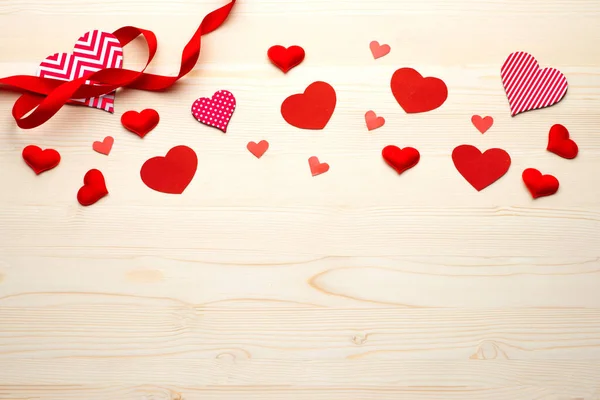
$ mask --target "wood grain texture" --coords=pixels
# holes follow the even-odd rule
[[[600,400],[600,71],[600,3],[595,0],[279,0],[241,0],[225,26],[204,39],[201,60],[193,72],[167,93],[118,91],[115,115],[79,107],[67,107],[41,128],[20,132],[9,114],[16,94],[0,93],[0,384],[1,400],[239,400],[363,400],[367,399]],[[84,31],[132,25],[156,31],[160,50],[149,71],[173,75],[182,49],[203,15],[225,2],[218,0],[0,0],[0,76],[34,72],[46,55],[69,50]],[[561,68],[571,84],[566,98],[555,107],[511,117],[498,72],[507,54],[518,49],[533,53],[543,65]],[[337,90],[338,106],[325,132],[305,132],[286,125],[278,111],[282,100],[316,80],[327,80]],[[142,162],[183,143],[199,153],[198,173],[182,197],[149,191],[138,178]],[[446,80],[450,97],[442,108],[423,115],[406,115],[392,97],[388,83],[394,70],[407,66]],[[513,165],[505,178],[478,194],[455,171],[450,156],[453,147],[467,143],[483,148],[502,147],[512,155]],[[189,113],[192,101],[222,88],[234,92],[238,105],[226,135],[197,123]],[[81,208],[74,198],[87,169],[102,169],[111,195],[90,208]],[[161,124],[143,140],[121,128],[119,117],[124,111],[151,107],[161,112]],[[419,166],[399,177],[381,161],[380,150],[388,144],[417,147],[422,154]],[[533,201],[522,184],[520,173],[531,166],[558,177],[561,190],[554,196]],[[61,151],[61,166],[38,177],[21,161],[21,149],[31,143]],[[272,44],[301,44],[308,54],[302,65],[284,76],[266,60],[266,51]],[[545,151],[548,129],[557,122],[566,125],[582,151],[576,160],[565,160]],[[125,47],[125,67],[140,69],[146,55],[142,42]],[[470,123],[472,114],[493,115],[495,125],[483,136]],[[314,155],[332,166],[329,172],[313,179],[306,159]],[[110,134],[116,141],[109,157],[92,152],[92,143]],[[269,140],[269,151],[259,161],[246,151],[247,141]],[[363,114],[371,109],[387,119],[384,127],[368,133]],[[392,45],[391,54],[374,61],[367,46],[372,39]]]

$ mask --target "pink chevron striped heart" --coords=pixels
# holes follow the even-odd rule
[[[537,60],[530,54],[523,52],[513,52],[506,60],[501,69],[502,82],[504,86],[508,99],[512,116],[526,111],[538,109],[550,106],[556,104],[563,98],[567,91],[568,87],[567,79],[559,70],[552,68],[547,68],[541,69]]]
[[[47,58],[41,63],[36,76],[51,78],[59,80],[68,81],[87,76],[104,68],[122,68],[123,60],[123,49],[118,39],[110,33],[95,30],[86,33],[78,39],[72,54],[64,53],[57,53]],[[97,98],[81,99],[71,99],[70,103],[101,109],[113,113],[114,111],[115,91]]]

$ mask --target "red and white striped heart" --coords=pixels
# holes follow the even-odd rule
[[[506,60],[501,69],[502,82],[506,92],[510,106],[512,117],[522,112],[538,109],[553,105],[557,103],[563,98],[567,91],[568,87],[567,79],[559,70],[552,68],[547,68],[541,69],[537,60],[530,54],[523,52],[513,52]]]
[[[123,60],[123,50],[119,41],[113,34],[94,30],[87,33],[80,37],[75,45],[73,53],[57,53],[46,58],[41,64],[37,72],[37,76],[65,81],[69,81],[86,76],[105,68],[122,68]],[[70,103],[101,109],[113,113],[114,111],[115,92],[95,98],[83,99],[71,99]]]

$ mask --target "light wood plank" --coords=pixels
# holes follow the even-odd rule
[[[0,343],[3,357],[55,358],[60,357],[152,357],[185,354],[201,358],[218,358],[220,354],[232,352],[235,357],[258,359],[277,359],[284,351],[286,359],[312,360],[317,359],[403,359],[458,360],[494,358],[534,360],[543,359],[576,359],[597,360],[600,356],[600,310],[572,308],[552,309],[487,309],[467,311],[458,309],[382,308],[378,309],[324,308],[294,305],[278,308],[263,308],[257,298],[252,307],[222,307],[219,303],[200,306],[166,298],[84,293],[33,293],[3,298],[0,310],[0,321],[4,328]]]

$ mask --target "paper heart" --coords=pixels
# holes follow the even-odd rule
[[[321,163],[317,157],[315,156],[311,156],[308,161],[311,171],[313,177],[324,173],[328,171],[330,167],[329,168],[329,164],[325,163]]]
[[[92,205],[102,198],[109,194],[106,187],[105,180],[102,172],[96,169],[91,169],[84,175],[84,185],[79,190],[77,196],[78,201],[81,205],[86,206]]]
[[[418,164],[420,157],[420,153],[415,149],[410,147],[406,147],[402,149],[393,145],[388,145],[382,151],[382,156],[386,163],[395,170],[398,174],[402,174],[402,173]]]
[[[102,142],[96,140],[93,144],[93,149],[97,152],[108,156],[112,148],[114,142],[114,138],[110,136],[106,136]]]
[[[236,100],[232,93],[226,90],[220,90],[213,94],[212,98],[200,98],[195,101],[192,106],[192,114],[198,121],[206,125],[218,128],[225,133],[236,106]]]
[[[377,129],[381,127],[385,124],[385,119],[382,117],[378,117],[375,112],[371,111],[367,111],[365,115],[365,119],[368,130],[371,131]]]
[[[555,194],[559,188],[559,182],[553,175],[543,175],[539,170],[532,168],[528,168],[522,173],[522,178],[526,186],[534,199]]]
[[[568,87],[567,79],[559,70],[552,68],[547,68],[541,69],[537,60],[530,54],[523,52],[514,52],[508,56],[501,69],[502,82],[508,98],[512,116],[530,110],[538,109],[556,104],[563,98],[567,91]]]
[[[121,118],[122,125],[128,130],[143,138],[159,124],[160,117],[157,111],[153,109],[145,109],[140,112],[131,110],[124,113]]]
[[[123,60],[123,50],[119,41],[113,34],[96,30],[87,33],[78,39],[72,54],[64,53],[57,53],[46,58],[41,64],[37,72],[37,76],[65,81],[69,81],[86,76],[105,68],[122,68]],[[101,109],[113,113],[114,111],[115,91],[97,98],[81,99],[71,99],[70,103]]]
[[[551,127],[549,134],[549,138],[547,150],[560,156],[567,159],[574,159],[578,154],[578,145],[570,137],[569,131],[563,125],[557,124]]]
[[[483,118],[481,116],[477,115],[473,115],[471,120],[473,125],[483,134],[487,132],[493,125],[494,121],[492,116],[487,116]]]
[[[394,72],[391,81],[391,89],[394,96],[406,113],[418,113],[430,111],[439,107],[446,101],[448,94],[447,86],[441,79],[430,77],[425,78],[418,72],[411,68],[402,68]]]
[[[33,145],[29,145],[24,148],[22,152],[22,156],[27,165],[38,175],[45,171],[55,168],[60,162],[61,158],[59,153],[53,149],[47,149],[43,150],[37,146]]]
[[[165,157],[158,156],[147,160],[143,165],[140,172],[142,181],[150,188],[159,192],[171,194],[181,194],[187,187],[193,178],[197,169],[198,160],[195,151],[186,146],[177,146],[168,151]]]
[[[258,143],[254,143],[256,142],[250,141],[247,145],[247,149],[256,157],[260,159],[268,149],[269,148],[269,144],[266,140],[262,140]]]
[[[268,56],[272,63],[285,73],[301,63],[305,57],[305,52],[303,48],[299,46],[290,46],[288,49],[280,45],[276,45],[271,47],[268,51]]]
[[[325,82],[318,81],[309,85],[302,94],[294,94],[285,99],[281,107],[281,113],[286,122],[295,127],[303,129],[318,130],[323,129],[329,121],[335,109],[336,103],[336,92],[332,86]]]
[[[384,56],[388,54],[391,50],[390,46],[387,44],[380,45],[378,41],[372,41],[370,44],[370,49],[375,60],[376,59],[377,59]]]
[[[481,191],[502,177],[508,170],[512,160],[506,151],[497,148],[489,149],[482,153],[475,147],[470,145],[462,145],[455,148],[452,154],[452,158],[455,166],[459,172],[476,190]]]

